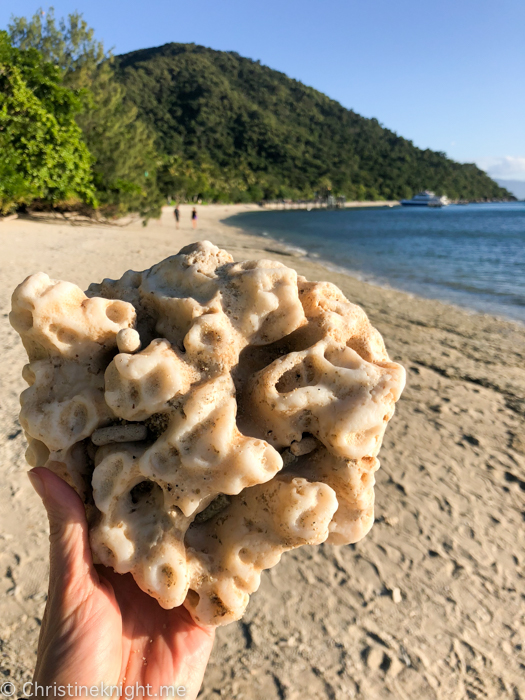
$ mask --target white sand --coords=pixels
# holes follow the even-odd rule
[[[304,548],[285,555],[281,563],[264,576],[260,591],[253,595],[245,620],[220,630],[201,697],[278,700],[363,698],[367,700],[404,699],[524,698],[525,681],[525,329],[519,325],[464,312],[447,305],[364,284],[351,277],[333,273],[307,259],[276,254],[279,245],[221,224],[220,219],[254,206],[199,206],[199,231],[190,229],[189,207],[182,207],[181,231],[175,232],[172,210],[166,210],[160,222],[123,227],[18,220],[0,223],[2,332],[1,378],[2,502],[0,518],[0,679],[22,680],[30,679],[47,587],[47,525],[42,506],[27,482],[23,439],[17,420],[18,396],[24,385],[20,373],[26,358],[17,335],[7,322],[11,290],[26,276],[39,270],[84,287],[105,277],[119,277],[127,268],[144,269],[191,241],[206,237],[234,254],[236,258],[275,257],[313,279],[331,279],[354,301],[362,305],[384,336],[391,355],[408,369],[408,386],[386,434],[376,488],[376,523],[371,533],[357,546]]]

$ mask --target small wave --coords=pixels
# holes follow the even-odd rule
[[[291,245],[287,243],[282,239],[278,239],[279,244],[280,243],[284,250],[291,254],[293,256],[297,256],[306,257],[309,255],[308,251],[300,247]]]
[[[524,322],[525,295],[522,281],[525,262],[523,243],[525,228],[522,213],[501,205],[491,212],[485,205],[473,206],[472,216],[467,216],[460,206],[458,216],[442,217],[425,216],[422,224],[421,217],[411,216],[403,212],[357,212],[336,218],[326,215],[312,219],[296,212],[287,212],[286,222],[278,212],[238,215],[233,225],[248,223],[247,232],[264,236],[265,241],[275,240],[276,252],[309,259],[333,273],[348,275],[360,281],[384,288],[454,304],[473,311],[486,312],[520,322]],[[264,224],[258,229],[257,222],[264,217]],[[275,229],[266,229],[274,223]]]

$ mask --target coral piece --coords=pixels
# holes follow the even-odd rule
[[[377,456],[385,430],[404,385],[404,368],[389,360],[380,334],[371,326],[363,310],[349,302],[333,284],[308,282],[282,263],[266,260],[237,262],[209,242],[195,243],[144,272],[126,272],[120,280],[91,285],[86,294],[70,283],[53,281],[41,272],[30,277],[15,290],[10,321],[21,336],[30,360],[23,374],[30,387],[22,393],[20,420],[30,443],[25,457],[32,466],[45,465],[67,480],[83,498],[90,521],[92,550],[99,561],[122,573],[131,572],[140,587],[167,609],[184,604],[198,623],[217,626],[240,618],[259,583],[262,571],[275,565],[285,551],[307,544],[357,542],[373,524],[374,473],[379,467]]]

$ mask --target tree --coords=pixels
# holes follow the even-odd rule
[[[97,205],[92,179],[90,154],[82,139],[81,131],[75,121],[75,116],[82,107],[81,99],[72,91],[61,84],[61,71],[51,64],[44,62],[40,53],[35,50],[21,50],[12,46],[7,33],[0,30],[0,148],[2,155],[0,170],[0,212],[4,214],[38,198],[55,203],[69,201],[86,203],[92,206]]]
[[[163,200],[157,186],[157,172],[159,160],[155,147],[153,134],[137,116],[138,109],[126,99],[124,87],[115,81],[109,63],[103,63],[98,67],[91,85],[92,102],[77,118],[87,144],[94,158],[93,173],[101,208],[106,214],[115,216],[138,210],[146,218],[160,215],[160,206]]]
[[[66,83],[76,89],[90,86],[97,68],[108,56],[104,52],[103,44],[94,39],[94,30],[90,29],[80,13],[69,14],[67,23],[63,17],[57,24],[54,15],[54,10],[51,6],[47,14],[40,8],[30,20],[22,17],[13,17],[8,27],[13,45],[23,50],[35,48],[42,54],[44,60],[60,67],[66,74]]]
[[[51,7],[46,15],[40,8],[30,20],[13,17],[9,29],[13,43],[20,48],[36,48],[49,61],[64,71],[64,83],[75,90],[83,90],[83,109],[77,116],[77,122],[82,130],[85,141],[93,157],[92,168],[97,194],[103,213],[115,216],[138,210],[145,217],[159,215],[162,198],[157,186],[157,169],[159,161],[154,142],[154,134],[137,116],[137,109],[126,97],[126,89],[114,79],[111,53],[104,51],[103,44],[94,38],[94,32],[78,12],[57,22]]]

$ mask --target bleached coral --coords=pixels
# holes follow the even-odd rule
[[[69,481],[83,498],[90,518],[92,550],[101,562],[122,573],[131,572],[139,585],[168,609],[184,603],[197,622],[213,626],[240,619],[264,569],[274,566],[285,551],[306,544],[357,542],[373,525],[374,476],[381,440],[404,384],[404,369],[389,360],[382,340],[361,309],[349,302],[333,284],[308,282],[281,263],[265,260],[236,263],[227,253],[206,242],[194,244],[142,273],[129,271],[120,280],[91,285],[86,294],[70,283],[52,281],[42,273],[31,276],[14,291],[11,323],[20,334],[30,360],[23,373],[30,387],[21,394],[21,421],[29,441],[27,460],[32,466],[45,465]]]

